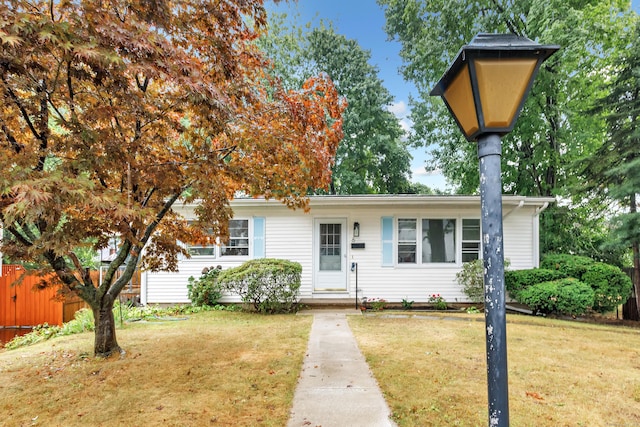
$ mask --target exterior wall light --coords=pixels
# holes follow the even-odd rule
[[[360,226],[359,222],[354,222],[353,227],[353,237],[359,237],[360,233]]]
[[[509,427],[508,383],[503,243],[501,165],[501,137],[512,130],[524,104],[542,62],[559,49],[558,45],[540,45],[527,38],[509,34],[486,34],[480,33],[467,45],[462,47],[454,61],[431,92],[431,96],[441,96],[467,141],[477,141],[479,162],[485,297],[486,346],[487,364],[489,426]]]

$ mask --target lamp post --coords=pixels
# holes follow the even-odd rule
[[[509,420],[505,297],[502,212],[501,155],[501,136],[510,132],[513,128],[542,62],[560,48],[555,45],[540,45],[527,38],[509,34],[486,34],[480,33],[467,45],[463,46],[454,61],[431,92],[430,96],[441,96],[462,132],[468,141],[477,141],[479,162],[485,299],[486,345],[488,393],[489,426],[509,426]]]

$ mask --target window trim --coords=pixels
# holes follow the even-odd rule
[[[249,217],[239,217],[237,218],[231,218],[230,221],[247,221],[247,229],[248,251],[247,255],[227,255],[223,254],[223,248],[225,245],[220,242],[220,239],[217,239],[216,243],[212,245],[192,245],[186,244],[186,248],[190,255],[190,260],[194,261],[205,260],[238,260],[251,259],[253,256],[253,252],[256,244],[254,241],[254,225],[253,223],[255,218]],[[190,252],[191,247],[200,248],[213,248],[213,254],[204,255],[194,254]],[[261,239],[265,239],[263,235]]]
[[[471,261],[464,261],[464,254],[465,256],[464,245],[466,243],[478,243],[477,254],[477,259],[483,259],[482,230],[482,223],[480,218],[476,218],[462,217],[461,220],[461,255],[460,262],[462,263]],[[478,221],[478,231],[479,235],[477,240],[464,239],[464,220],[473,220]]]
[[[481,217],[453,215],[447,215],[445,213],[437,215],[425,215],[407,214],[395,215],[392,217],[382,217],[392,219],[393,230],[392,231],[392,256],[393,264],[383,264],[383,266],[392,266],[398,268],[460,268],[464,262],[462,260],[463,256],[462,250],[463,242],[471,242],[468,240],[463,240],[463,222],[466,220],[478,220],[480,227],[480,237],[479,244],[478,259],[483,259],[482,228]],[[454,237],[455,241],[455,262],[422,262],[422,220],[437,220],[439,219],[455,221],[456,228]],[[401,263],[398,258],[399,240],[399,220],[416,220],[416,262],[411,262]]]
[[[228,221],[230,226],[232,221],[247,221],[246,236],[232,237],[231,234],[231,227],[229,227],[229,238],[227,243],[219,243],[217,246],[217,251],[220,259],[228,258],[232,258],[236,259],[241,258],[246,258],[250,257],[252,252],[251,235],[252,231],[251,222],[248,218],[233,218]],[[246,251],[247,249],[247,254],[236,255],[232,254],[224,254],[223,251],[228,248],[244,248],[244,246],[235,246],[227,245],[233,240],[246,240],[247,242]]]

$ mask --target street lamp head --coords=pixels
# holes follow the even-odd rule
[[[527,38],[509,34],[489,34],[479,33],[469,44],[462,47],[454,61],[430,93],[431,96],[441,96],[467,140],[474,141],[483,134],[492,133],[502,135],[509,133],[513,129],[540,66],[547,58],[560,48],[556,45],[541,45]]]

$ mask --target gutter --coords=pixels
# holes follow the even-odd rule
[[[533,249],[533,264],[535,268],[538,268],[540,264],[540,239],[539,218],[540,214],[549,206],[549,202],[545,202],[541,207],[536,208],[532,216],[533,238],[533,243],[532,241]]]
[[[539,216],[544,210],[546,210],[549,205],[549,202],[545,202],[542,207],[536,208],[536,209],[533,215],[535,218],[535,216]]]
[[[524,206],[524,200],[521,200],[518,205],[517,205],[508,212],[502,216],[503,220]],[[548,206],[548,201],[547,204]]]

